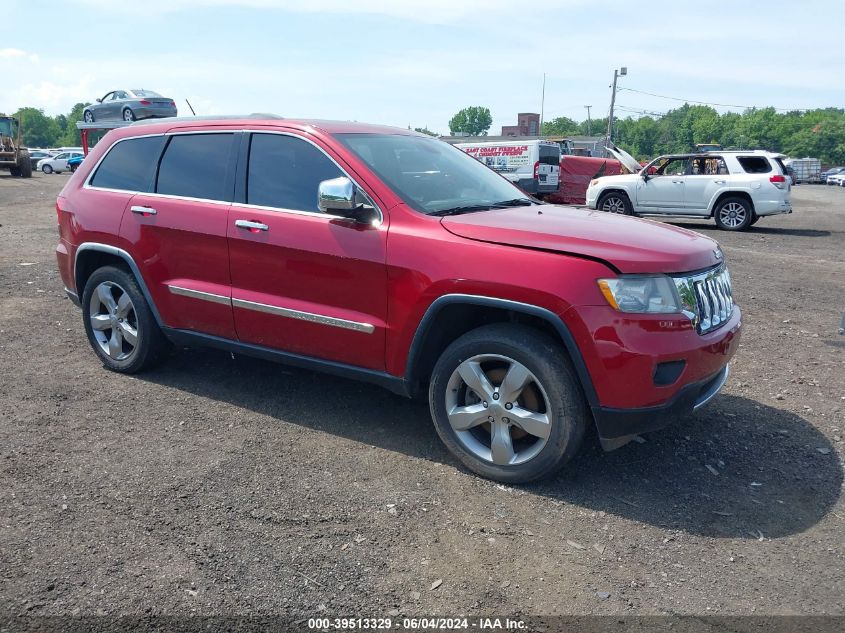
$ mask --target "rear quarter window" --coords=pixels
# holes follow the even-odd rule
[[[742,156],[737,158],[737,160],[745,172],[754,174],[767,173],[773,170],[767,158],[760,156]]]
[[[152,188],[153,177],[164,140],[164,136],[152,136],[121,141],[117,142],[108,152],[97,168],[90,183],[92,186],[111,189],[142,192],[150,192]]]
[[[228,176],[229,154],[232,148],[233,134],[229,133],[175,135],[171,139],[164,153],[159,169],[156,192],[163,194],[202,199],[227,201],[231,199],[231,191],[227,191],[230,180]]]

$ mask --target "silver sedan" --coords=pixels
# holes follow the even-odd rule
[[[133,90],[116,90],[108,93],[103,97],[97,99],[95,104],[88,105],[83,112],[83,118],[86,123],[92,123],[96,121],[113,120],[134,121],[138,119],[168,117],[175,117],[177,113],[176,105],[173,99],[164,97],[150,90],[137,89]]]

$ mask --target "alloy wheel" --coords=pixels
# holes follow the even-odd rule
[[[133,114],[131,110],[127,108],[128,109],[125,109],[123,113],[123,117],[124,121],[130,122],[135,120]]]
[[[723,224],[731,228],[735,228],[741,225],[745,222],[747,215],[746,208],[742,204],[735,202],[730,202],[722,207],[720,211],[720,219]]]
[[[84,119],[86,123],[92,123],[94,120],[93,114],[89,111],[86,111],[84,115]]]
[[[522,464],[536,457],[546,444],[552,429],[551,408],[549,398],[536,376],[521,363],[502,355],[486,354],[474,356],[460,363],[449,379],[445,395],[448,420],[458,440],[464,448],[478,458],[502,466]]]
[[[619,196],[609,196],[603,200],[601,210],[607,212],[621,214],[625,214],[626,210],[625,201]]]
[[[91,295],[89,307],[89,317],[94,337],[101,350],[113,360],[122,361],[130,357],[134,352],[138,344],[138,322],[135,307],[128,293],[116,283],[107,281],[99,284]]]

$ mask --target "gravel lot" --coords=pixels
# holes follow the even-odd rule
[[[440,445],[425,407],[374,387],[210,350],[177,350],[162,368],[137,378],[104,371],[87,345],[79,312],[64,296],[53,253],[57,237],[54,198],[69,176],[36,174],[31,180],[0,178],[0,613],[39,615],[284,615],[300,620],[311,616],[615,614],[845,614],[845,507],[841,499],[845,442],[845,338],[836,333],[845,305],[845,189],[803,185],[793,191],[795,214],[763,220],[748,234],[727,234],[706,223],[682,223],[721,240],[745,317],[743,341],[725,391],[705,410],[613,453],[603,453],[592,436],[576,460],[554,480],[523,487],[504,487],[464,472]]]

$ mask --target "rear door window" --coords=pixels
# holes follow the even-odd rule
[[[164,141],[164,136],[151,136],[126,140],[117,142],[108,152],[96,170],[90,183],[93,187],[139,192],[150,192],[152,188],[152,181]]]
[[[162,158],[158,173],[156,193],[192,198],[225,201],[230,201],[232,197],[231,178],[228,177],[229,157],[232,148],[234,135],[230,133],[173,135],[170,140]]]
[[[541,164],[556,165],[560,165],[560,148],[541,145],[539,147],[539,161]]]
[[[246,198],[248,204],[285,209],[318,212],[318,188],[321,181],[336,178],[344,175],[337,165],[320,150],[302,139],[284,135],[256,133],[252,135],[249,155]]]
[[[772,169],[768,159],[762,156],[738,156],[737,160],[745,172],[755,174],[770,172]]]

